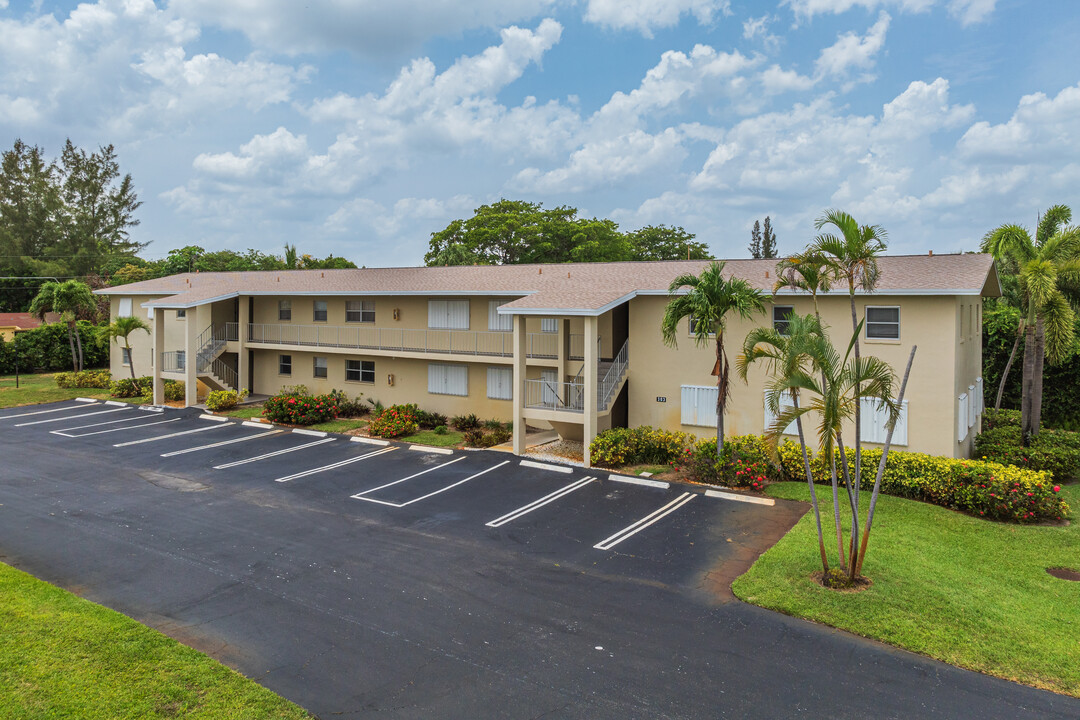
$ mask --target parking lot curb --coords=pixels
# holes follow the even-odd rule
[[[78,397],[73,399],[75,402],[86,403],[96,403],[97,400],[90,398]]]
[[[210,420],[218,422],[228,422],[230,418],[208,414],[203,414],[199,416],[199,419],[206,420]]]
[[[325,437],[329,434],[327,432],[311,430],[299,428],[294,428],[292,431],[293,434],[297,434],[310,436],[317,437]]]
[[[355,442],[381,446],[389,445],[389,441],[359,436],[354,436],[350,438],[350,442]]]
[[[526,460],[520,461],[520,466],[563,473],[572,473],[575,468],[549,464]]]
[[[644,478],[619,475],[609,474],[608,479],[612,481],[663,489],[668,489],[671,484],[665,481],[652,480]]]
[[[275,426],[271,424],[267,423],[260,422],[254,421],[245,421],[240,424],[245,427],[268,428],[274,428]]]
[[[770,506],[775,506],[775,500],[770,498],[762,498],[751,496],[714,490],[706,490],[704,494],[709,497]]]
[[[449,455],[453,453],[452,449],[430,446],[413,444],[408,447],[409,450],[438,454]]]

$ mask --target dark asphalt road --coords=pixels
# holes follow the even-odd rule
[[[484,524],[593,473],[562,474],[521,467],[513,456],[492,452],[432,455],[397,447],[390,451],[341,439],[218,471],[213,466],[313,443],[320,438],[283,433],[164,458],[161,453],[251,437],[262,431],[234,423],[209,431],[196,412],[171,411],[155,416],[132,409],[67,421],[69,416],[112,409],[99,405],[17,418],[19,413],[74,406],[69,403],[0,413],[0,559],[144,622],[213,655],[321,717],[445,718],[1080,718],[1080,701],[965,671],[721,597],[710,574],[738,561],[802,511],[791,504],[763,507],[699,496],[606,552],[592,546],[680,497],[685,492],[594,481],[497,529]],[[275,479],[374,453],[331,470],[275,483]],[[174,433],[188,433],[152,442],[115,446]],[[375,489],[428,469],[410,481]]]

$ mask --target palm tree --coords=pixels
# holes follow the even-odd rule
[[[777,389],[784,384],[784,379],[793,377],[797,372],[804,374],[813,370],[816,343],[823,335],[820,320],[817,316],[800,316],[788,315],[786,334],[782,334],[772,327],[760,327],[751,331],[744,341],[742,353],[736,358],[736,369],[744,382],[748,382],[748,370],[751,365],[759,360],[766,360],[771,379],[767,386],[767,402],[774,417],[781,413],[781,399],[785,392]],[[829,567],[824,541],[820,513],[806,444],[801,414],[795,419],[809,491],[817,528],[820,554],[824,572],[828,573]],[[774,425],[765,432],[771,447],[775,447],[785,427]],[[790,387],[785,391],[791,399],[793,407],[799,408],[799,387]]]
[[[133,316],[119,317],[108,327],[108,336],[119,344],[120,340],[123,339],[124,347],[127,351],[129,360],[129,367],[132,379],[136,379],[133,356],[131,349],[129,337],[131,333],[137,330],[141,330],[150,333],[150,327],[140,318]]]
[[[856,290],[860,289],[866,292],[873,292],[879,278],[877,259],[886,249],[887,232],[879,225],[859,225],[851,215],[839,210],[829,210],[815,221],[815,228],[820,231],[828,226],[834,227],[840,234],[822,233],[816,237],[811,247],[813,252],[821,255],[827,263],[831,273],[837,281],[846,282],[848,288],[853,332],[860,326],[855,301]],[[856,405],[854,414],[855,432],[855,475],[861,475],[861,409]],[[860,344],[857,332],[853,337],[855,361],[860,359]],[[855,487],[855,495],[857,500],[859,488]]]
[[[43,320],[48,312],[57,312],[68,326],[69,343],[71,350],[74,370],[81,371],[83,367],[83,350],[76,323],[79,313],[96,311],[96,304],[90,288],[86,283],[74,280],[67,280],[63,282],[47,282],[42,285],[31,303],[30,312]]]
[[[811,293],[815,314],[820,321],[820,313],[818,303],[818,295],[831,289],[832,276],[829,261],[820,253],[808,248],[807,251],[780,260],[776,267],[777,278],[773,290],[774,297],[782,288]]]
[[[1041,420],[1042,382],[1044,358],[1055,364],[1064,359],[1073,347],[1076,291],[1080,289],[1080,228],[1065,226],[1071,219],[1071,210],[1062,204],[1050,208],[1040,219],[1034,242],[1025,228],[1017,225],[1004,224],[984,236],[981,249],[991,254],[1000,263],[1014,263],[1019,275],[1021,299],[1026,311],[1021,326],[1024,342],[1021,414],[1022,433],[1025,445],[1039,432]]]
[[[683,319],[690,319],[690,330],[698,347],[704,347],[714,340],[716,357],[713,373],[717,378],[717,450],[719,455],[723,445],[724,413],[730,391],[729,380],[730,368],[724,346],[727,316],[732,312],[745,320],[764,311],[765,296],[743,279],[734,277],[724,278],[724,261],[714,261],[698,276],[689,273],[678,276],[669,285],[669,298],[661,325],[664,343],[670,347],[676,347],[680,324]],[[683,288],[689,289],[685,294]]]

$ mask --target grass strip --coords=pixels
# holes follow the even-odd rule
[[[77,397],[109,398],[109,390],[96,388],[73,388],[67,389],[57,387],[53,372],[42,374],[19,374],[19,388],[15,387],[16,381],[14,375],[0,376],[0,409],[27,405],[56,402],[73,399]]]
[[[1058,579],[1045,572],[1047,567],[1064,566],[1080,570],[1080,531],[1075,522],[1069,526],[1027,526],[983,520],[924,503],[882,495],[879,500],[863,572],[874,584],[861,592],[840,592],[823,588],[811,579],[810,574],[821,569],[813,517],[811,512],[732,585],[735,595],[746,602],[847,630],[963,667],[1080,698],[1080,583]],[[809,500],[807,486],[800,483],[779,483],[768,487],[768,494],[780,498]],[[832,511],[830,499],[820,487],[818,493],[829,547]],[[1062,495],[1074,508],[1080,497],[1080,485],[1062,487]]]
[[[307,712],[213,659],[119,613],[83,599],[0,562],[0,698],[0,718],[41,719],[75,718],[94,720],[177,718],[215,720],[226,718],[291,720],[311,717]]]

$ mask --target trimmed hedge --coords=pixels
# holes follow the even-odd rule
[[[38,373],[68,371],[73,371],[67,324],[63,323],[50,323],[35,329],[19,333],[18,338],[6,341],[0,338],[0,374],[13,374],[15,370],[15,354],[17,345],[19,371],[27,373]],[[76,327],[82,342],[85,368],[107,367],[109,363],[109,342],[105,328],[85,321],[78,321]]]
[[[1050,472],[1055,479],[1061,481],[1075,479],[1080,473],[1080,433],[1042,428],[1029,447],[1023,447],[1020,425],[1020,412],[1005,410],[998,411],[988,410],[984,419],[983,430],[975,439],[976,455],[990,461],[1032,470]]]
[[[55,382],[59,388],[93,388],[110,389],[111,377],[109,370],[85,370],[80,372],[63,372],[55,374]]]
[[[1069,506],[1059,497],[1060,486],[1054,485],[1051,477],[1046,471],[1034,471],[987,461],[945,458],[910,452],[892,450],[889,455],[881,485],[881,493],[928,502],[987,518],[1023,523],[1063,519],[1069,512]],[[800,446],[786,440],[778,449],[781,467],[787,479],[806,482]],[[864,465],[862,489],[872,489],[882,451],[877,448],[865,448],[861,451]],[[831,484],[830,472],[823,456],[810,452],[812,473],[815,483]],[[854,471],[854,452],[848,452],[849,473]]]
[[[755,435],[725,437],[722,451],[718,456],[715,439],[711,438],[699,441],[684,451],[684,463],[693,479],[698,482],[736,487],[749,487],[759,490],[768,482],[784,479],[779,470],[770,460],[767,444],[762,437]]]
[[[235,390],[215,390],[209,392],[206,401],[207,409],[213,411],[225,411],[235,408],[240,401],[247,397],[247,391],[243,390],[239,392]]]
[[[640,426],[635,428],[613,428],[598,434],[590,444],[590,455],[593,464],[610,468],[638,464],[667,464],[684,460],[686,450],[694,440],[694,436],[684,432],[673,432],[657,429],[650,426]]]

